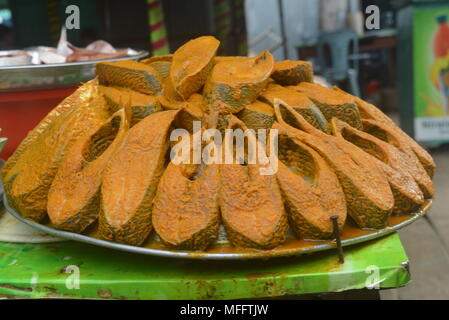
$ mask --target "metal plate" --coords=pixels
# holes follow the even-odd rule
[[[69,232],[56,229],[24,218],[16,211],[10,207],[5,193],[3,197],[4,206],[9,213],[22,222],[40,231],[57,237],[103,247],[140,254],[166,257],[196,259],[213,260],[231,260],[282,257],[289,256],[294,256],[332,249],[336,247],[335,241],[308,241],[306,240],[288,239],[286,243],[274,249],[265,251],[250,249],[245,249],[232,247],[227,241],[218,243],[205,251],[190,251],[170,250],[166,249],[154,235],[141,247],[127,245],[99,239],[88,235]],[[391,216],[388,227],[378,230],[366,230],[358,229],[353,223],[351,219],[348,219],[342,233],[342,245],[347,246],[363,242],[384,236],[408,225],[425,215],[431,205],[432,201],[428,200],[420,211],[409,215],[399,216]]]
[[[136,55],[119,58],[78,62],[57,64],[48,64],[0,67],[0,92],[5,91],[21,90],[50,89],[69,86],[90,80],[95,77],[94,70],[96,63],[106,61],[110,62],[124,60],[139,60],[149,55],[147,51],[139,51]]]

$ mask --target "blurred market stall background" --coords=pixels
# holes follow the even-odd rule
[[[14,50],[37,46],[56,46],[67,17],[66,8],[70,5],[78,5],[80,12],[80,28],[67,30],[67,40],[78,47],[84,47],[96,40],[105,40],[115,47],[149,51],[150,54],[159,55],[172,52],[188,40],[203,35],[214,35],[222,42],[220,55],[254,55],[264,49],[270,50],[277,59],[298,59],[312,61],[317,74],[327,83],[340,86],[378,106],[401,124],[404,129],[421,143],[429,147],[438,165],[436,180],[437,198],[429,218],[420,221],[403,231],[401,235],[411,260],[413,283],[407,287],[384,292],[382,297],[399,299],[414,298],[449,298],[449,217],[446,213],[449,203],[449,146],[449,71],[449,0],[320,0],[132,0],[0,0],[0,50]],[[76,88],[78,81],[36,89],[10,89],[1,78],[8,70],[0,67],[0,128],[4,129],[0,135],[10,138],[9,144],[1,154],[0,158],[6,159],[29,130],[53,107]]]

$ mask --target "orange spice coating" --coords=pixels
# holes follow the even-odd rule
[[[277,99],[281,99],[282,101],[286,103],[298,112],[310,123],[315,127],[327,133],[330,133],[328,126],[327,120],[321,112],[311,100],[304,94],[300,92],[287,88],[281,86],[276,84],[269,84],[267,89],[262,92],[259,99],[273,106],[275,105]]]
[[[290,85],[296,85],[302,82],[313,82],[313,70],[312,63],[305,61],[301,61],[283,60],[275,64],[271,77],[278,83],[285,86]]]
[[[3,179],[4,185],[11,205],[25,217],[40,222],[47,214],[47,200],[48,192],[60,164],[69,148],[91,127],[102,123],[110,116],[103,98],[97,94],[97,87],[92,83],[88,83],[79,89],[72,99],[67,99],[57,109],[55,113],[51,112],[28,137],[6,164]]]
[[[251,104],[247,106],[241,111],[237,115],[242,121],[246,124],[248,128],[256,130],[259,129],[266,129],[271,128],[274,121],[274,109],[269,105],[260,101],[256,101]]]
[[[173,55],[173,57],[168,80],[173,88],[173,90],[168,93],[175,95],[172,97],[167,97],[171,100],[170,98],[175,98],[175,100],[187,100],[191,95],[199,90],[203,86],[210,71],[213,66],[213,59],[219,46],[219,41],[215,38],[211,36],[203,36],[188,42],[179,48]]]
[[[260,92],[265,88],[267,84],[274,65],[274,57],[267,51],[263,51],[257,57],[226,60],[217,63],[213,68],[210,76],[206,82],[203,93],[208,104],[208,110],[219,112],[223,114],[232,113],[236,113],[242,110],[244,106],[255,101]]]
[[[105,123],[89,129],[70,149],[64,159],[49,190],[47,210],[51,222],[60,229],[77,232],[81,232],[88,226],[97,219],[98,213],[100,187],[104,170],[110,158],[116,149],[122,142],[128,127],[127,121],[123,110],[121,110]]]
[[[279,166],[277,174],[277,178],[290,219],[292,228],[301,238],[310,239],[330,239],[334,236],[331,216],[337,216],[339,229],[342,229],[346,219],[346,203],[344,193],[336,175],[332,169],[318,153],[295,137],[295,132],[285,127],[280,133],[279,142]]]
[[[238,164],[221,164],[220,169],[221,178],[220,183],[221,188],[219,201],[223,221],[226,231],[229,240],[236,246],[248,247],[262,249],[269,249],[277,246],[285,241],[287,226],[287,219],[283,204],[280,190],[275,175],[260,175],[261,164],[250,164],[246,165]],[[229,128],[237,128],[246,129],[245,125],[240,121],[234,117],[230,117],[229,124]],[[223,148],[230,148],[225,143]]]
[[[416,149],[408,143],[408,139],[404,138],[404,135],[392,127],[379,121],[373,120],[363,120],[362,122],[364,127],[364,131],[394,146],[408,155],[407,166],[412,171],[416,181],[418,183],[426,198],[432,198],[434,194],[433,185],[428,172],[415,151]]]
[[[334,117],[346,122],[355,128],[362,129],[360,114],[354,99],[343,94],[341,94],[333,90],[314,83],[303,82],[296,86],[289,86],[289,88],[305,94],[307,96],[316,104],[328,121],[330,121]]]
[[[337,214],[340,230],[348,213],[360,228],[381,228],[388,225],[391,213],[407,214],[417,209],[435,194],[431,180],[436,166],[430,155],[376,107],[336,88],[329,89],[313,83],[312,65],[306,62],[285,60],[277,63],[267,50],[254,57],[216,57],[218,42],[214,37],[200,37],[185,44],[173,54],[146,59],[141,62],[127,61],[97,63],[97,78],[84,85],[52,111],[27,137],[1,170],[6,194],[12,206],[25,217],[40,221],[49,213],[54,227],[80,233],[99,216],[98,234],[107,240],[134,245],[161,240],[167,246],[174,249],[205,250],[215,242],[220,224],[224,226],[228,240],[235,246],[267,250],[283,243],[290,225],[300,239],[330,239],[334,236],[329,216]],[[277,129],[279,133],[279,160],[277,174],[264,176],[260,172],[267,166],[258,164],[182,165],[168,164],[170,143],[168,138],[174,129],[186,129],[191,134],[195,120],[202,120],[202,128],[216,128],[223,134],[225,129]],[[149,238],[153,224],[159,236]],[[243,154],[244,161],[248,162],[248,154]]]
[[[373,156],[378,160],[378,165],[385,173],[390,184],[395,200],[395,206],[392,213],[399,214],[416,211],[424,202],[424,194],[433,193],[433,185],[427,175],[421,175],[414,167],[409,165],[410,161],[408,155],[391,145],[364,132],[358,130],[339,120],[333,118],[334,135],[342,138],[352,143]]]
[[[397,138],[390,137],[391,142],[394,142],[396,146],[400,145],[400,149],[407,153],[412,157],[417,157],[427,172],[430,178],[433,178],[436,165],[430,154],[413,139],[409,136],[400,128],[386,115],[379,109],[375,106],[359,98],[349,94],[334,86],[334,91],[348,95],[356,101],[362,119],[373,120],[381,123],[384,128],[392,133]],[[387,139],[386,135],[384,139]]]
[[[156,113],[147,117],[128,131],[123,143],[111,159],[104,173],[101,190],[101,202],[99,226],[100,233],[103,238],[117,242],[138,245],[144,241],[152,230],[151,218],[152,210],[152,203],[159,181],[164,169],[165,157],[168,150],[168,141],[169,129],[178,111],[165,111]]]
[[[111,62],[102,62],[97,64],[95,70],[100,83],[106,85],[125,87],[132,89],[145,94],[157,94],[161,91],[162,81],[162,76],[152,67],[146,64],[130,60],[121,60],[123,61]]]
[[[158,186],[158,190],[155,198],[152,219],[155,230],[163,242],[170,247],[180,249],[203,250],[216,240],[220,223],[219,216],[218,198],[219,184],[219,170],[218,165],[201,165],[201,171],[195,176],[188,172],[188,167],[193,165],[177,165],[170,163],[164,173]]]
[[[159,100],[156,96],[143,94],[136,91],[125,88],[100,86],[99,88],[105,99],[111,114],[122,108],[125,110],[125,113],[130,126],[131,127],[147,116],[151,114],[162,110]]]
[[[295,132],[296,137],[319,153],[328,163],[335,172],[345,193],[348,212],[361,228],[384,228],[394,206],[394,198],[384,173],[380,170],[371,156],[348,142],[326,134],[316,129],[307,122],[302,116],[287,105],[281,103],[275,106],[276,116],[281,125],[275,123],[274,128],[282,130],[282,126],[290,126],[289,129]],[[283,108],[292,115],[293,122],[288,123],[284,122],[280,108]]]

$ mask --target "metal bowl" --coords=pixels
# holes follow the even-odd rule
[[[16,66],[8,66],[0,67],[0,92],[18,90],[53,89],[68,86],[72,86],[81,82],[85,82],[95,77],[94,70],[96,63],[106,61],[110,62],[124,60],[139,60],[149,55],[147,51],[139,51],[136,55],[118,58],[103,60],[97,60],[78,62],[55,64],[24,65]]]
[[[55,229],[49,225],[40,224],[28,219],[24,218],[10,206],[5,192],[3,196],[4,206],[9,213],[17,219],[35,229],[53,236],[103,247],[139,254],[165,257],[210,260],[232,260],[255,259],[260,258],[264,259],[277,257],[296,256],[326,250],[336,249],[336,241],[315,241],[299,240],[292,238],[288,239],[286,243],[274,249],[264,251],[260,250],[236,248],[231,245],[222,235],[222,239],[205,251],[191,251],[171,250],[166,248],[154,234],[140,247],[122,244],[99,239],[95,237],[95,230],[91,230],[86,234],[79,234]],[[388,227],[378,230],[364,230],[357,228],[350,218],[347,222],[342,232],[342,247],[347,246],[375,239],[392,233],[410,224],[425,215],[431,205],[432,201],[428,200],[418,212],[407,215],[399,216],[391,216]]]

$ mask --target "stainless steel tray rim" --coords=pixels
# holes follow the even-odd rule
[[[125,57],[97,60],[92,60],[76,62],[57,63],[51,64],[32,64],[24,65],[4,66],[0,66],[0,70],[27,69],[61,67],[79,66],[88,65],[93,65],[97,63],[107,61],[109,62],[134,59],[142,59],[148,55],[147,51],[142,50],[137,52],[137,54],[131,56],[129,55]]]
[[[308,253],[317,252],[336,248],[335,242],[331,244],[327,243],[319,244],[319,240],[315,246],[306,248],[296,248],[286,249],[279,251],[274,250],[258,251],[247,253],[213,253],[194,251],[182,251],[164,250],[132,246],[94,238],[84,235],[55,229],[45,226],[23,217],[9,205],[5,191],[3,194],[3,203],[7,211],[18,220],[38,230],[48,234],[66,239],[122,251],[146,255],[173,258],[182,258],[206,260],[234,260],[265,259],[279,257],[296,256]],[[432,201],[428,202],[426,209],[410,215],[410,218],[391,227],[387,227],[368,234],[342,240],[342,246],[348,246],[375,239],[392,233],[412,223],[426,214],[427,209],[430,208]]]

